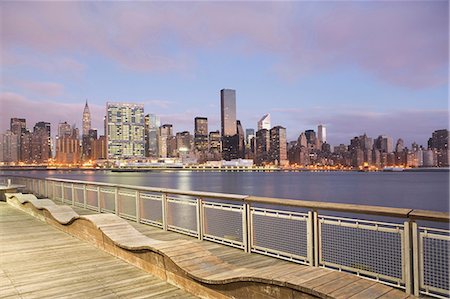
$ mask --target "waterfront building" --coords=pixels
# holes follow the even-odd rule
[[[429,139],[428,144],[428,148],[434,150],[436,153],[436,162],[435,164],[440,167],[444,167],[449,166],[449,156],[450,158],[448,144],[449,135],[449,131],[445,129],[441,129],[443,130],[437,130],[432,133],[432,137]]]
[[[221,144],[221,135],[219,131],[215,131],[211,131],[209,134],[209,147],[208,160],[219,161],[217,160],[222,160],[222,154],[221,156],[222,148],[221,150],[222,145]]]
[[[435,163],[434,154],[433,150],[429,149],[423,151],[423,166],[426,167],[432,167],[436,166],[437,163]]]
[[[191,149],[191,145],[193,141],[192,135],[187,131],[182,131],[184,132],[177,132],[176,135],[176,148],[179,156],[180,153],[189,153]]]
[[[11,130],[7,130],[5,133],[0,135],[0,162],[14,163],[19,161],[19,144],[20,146],[19,139],[19,135],[15,134]]]
[[[41,122],[36,123],[33,129],[33,133],[31,139],[31,160],[35,163],[40,163],[38,164],[46,163],[52,158],[51,126],[49,122],[45,122],[41,121]]]
[[[395,152],[399,153],[403,151],[405,147],[404,148],[404,143],[403,139],[399,138],[397,141],[395,148]]]
[[[175,141],[175,146],[171,146],[173,134],[173,126],[170,124],[163,124],[159,129],[159,157],[164,158],[170,157],[171,156],[172,148],[175,147],[176,149],[176,143]]]
[[[392,137],[387,136],[383,135],[380,135],[375,141],[374,145],[376,149],[381,150],[381,152],[386,153],[392,153],[393,151],[393,142]]]
[[[283,126],[274,126],[270,131],[270,146],[271,160],[277,165],[285,166],[288,162],[287,157],[287,151],[286,130]]]
[[[92,160],[108,159],[107,158],[107,147],[106,136],[102,135],[103,136],[99,136],[99,138],[93,141],[92,148]]]
[[[86,99],[85,106],[83,111],[82,120],[82,160],[86,160],[90,159],[92,149],[91,140],[90,135],[89,137],[89,132],[91,129],[91,116],[87,100]]]
[[[316,134],[314,130],[306,130],[305,133],[307,144],[308,149],[310,150],[314,150],[318,148],[317,145],[317,141]]]
[[[194,120],[194,144],[195,150],[199,153],[203,155],[207,153],[209,144],[208,137],[208,119],[205,117],[196,117]]]
[[[256,140],[255,159],[255,163],[258,165],[263,165],[269,162],[270,162],[270,144],[271,146],[270,137],[270,131],[266,129],[261,129],[256,132]]]
[[[248,159],[254,159],[255,145],[255,133],[254,129],[246,129],[245,132],[246,136],[245,141],[245,158]]]
[[[269,113],[267,114],[266,114],[259,120],[257,124],[257,128],[258,130],[265,129],[270,130],[271,128],[271,120],[270,113]]]
[[[241,159],[245,157],[245,137],[243,128],[241,124],[240,120],[237,120],[237,126],[238,144],[238,158],[242,158]]]
[[[63,123],[60,123],[58,127],[58,134],[60,134],[56,137],[55,152],[55,157],[56,163],[61,164],[79,164],[81,159],[80,150],[80,141],[78,136],[77,131],[74,126],[67,128],[67,122]]]
[[[238,158],[239,137],[237,133],[236,108],[236,91],[231,89],[222,89],[220,93],[221,95],[221,123],[222,145],[222,158],[225,160],[230,160]]]
[[[318,141],[321,143],[326,143],[327,141],[326,127],[322,124],[318,125]]]
[[[124,103],[117,103],[107,102],[107,117],[106,115],[107,130],[106,134],[107,138],[107,143],[108,159],[119,159],[144,158],[144,104]]]
[[[145,127],[144,137],[145,139],[145,157],[159,157],[159,135],[160,119],[158,115],[152,114],[147,114],[144,119]]]

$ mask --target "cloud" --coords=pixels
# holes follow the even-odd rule
[[[74,124],[81,129],[82,119],[82,115],[84,107],[84,102],[76,103],[64,103],[42,99],[30,99],[20,94],[9,92],[0,93],[0,132],[3,132],[9,128],[10,118],[15,117],[25,118],[27,122],[27,127],[32,130],[35,123],[41,121],[51,122],[52,135],[56,135],[58,123],[66,121],[70,124]],[[99,134],[103,134],[103,117],[105,113],[105,107],[102,105],[89,104],[92,120],[92,127],[99,129]]]
[[[174,103],[175,102],[164,100],[144,100],[146,101],[141,102],[145,104],[148,109],[149,107],[151,111],[155,105],[157,108],[167,109],[171,107]]]
[[[99,55],[113,60],[125,68],[140,71],[177,71],[190,73],[196,64],[196,55],[203,50],[212,50],[245,55],[267,53],[276,55],[278,63],[272,68],[283,77],[294,79],[315,72],[345,65],[351,65],[362,69],[380,80],[396,85],[417,88],[425,88],[445,84],[448,76],[448,1],[384,2],[340,2],[266,2],[262,3],[222,2],[170,3],[140,2],[10,2],[2,3],[2,26],[1,37],[4,47],[12,51],[18,47],[29,48],[47,55],[59,55],[63,53],[74,56]]]
[[[61,84],[54,82],[29,82],[25,81],[20,84],[23,88],[24,88],[44,96],[52,97],[56,97],[61,96],[64,92],[64,86]]]

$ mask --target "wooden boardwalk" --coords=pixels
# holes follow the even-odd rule
[[[0,202],[0,298],[195,298],[194,296],[96,248],[92,245],[77,239],[29,215],[10,206],[4,202]]]

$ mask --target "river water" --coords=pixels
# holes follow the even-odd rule
[[[270,197],[308,200],[328,202],[372,205],[441,211],[449,211],[449,172],[370,172],[366,173],[360,172],[213,172],[161,171],[134,173],[118,173],[107,171],[75,171],[30,171],[2,172],[7,173],[40,177],[54,177],[86,181],[92,181],[167,188],[198,191],[206,191]]]

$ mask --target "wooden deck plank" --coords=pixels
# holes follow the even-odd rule
[[[393,289],[391,287],[381,284],[377,283],[366,289],[350,297],[352,299],[360,299],[373,298],[377,298],[387,293]]]
[[[346,299],[358,293],[359,293],[375,284],[377,282],[364,279],[362,279],[354,282],[348,285],[344,288],[342,288],[332,292],[331,293],[330,295],[337,299]]]
[[[25,298],[119,298],[118,294],[124,293],[124,297],[136,297],[144,295],[150,298],[156,298],[160,295],[176,295],[184,298],[195,298],[191,295],[143,271],[88,244],[33,218],[29,215],[11,207],[4,203],[0,203],[1,216],[0,221],[0,284],[0,297]],[[151,290],[151,294],[146,292]]]

